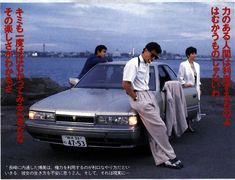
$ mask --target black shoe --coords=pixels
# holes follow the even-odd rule
[[[189,125],[186,131],[188,133],[195,133],[196,131],[190,126]]]
[[[183,168],[183,164],[182,163],[179,159],[175,158],[174,159],[170,159],[167,161],[161,164],[161,166],[174,169],[179,169]]]
[[[195,131],[192,127],[192,120],[187,120],[188,126],[187,130],[186,131],[186,132],[191,133],[195,133]]]

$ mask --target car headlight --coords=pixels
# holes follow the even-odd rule
[[[132,125],[130,126],[136,125],[138,121],[137,120],[137,116],[130,116],[128,119],[129,125]]]
[[[97,119],[97,124],[113,125],[133,125],[137,124],[137,117],[135,116],[129,116],[131,117],[125,116],[103,116],[99,115],[101,116],[97,116],[96,121]]]
[[[34,120],[32,119],[47,120],[55,120],[55,113],[47,112],[32,111],[29,111],[29,119]]]

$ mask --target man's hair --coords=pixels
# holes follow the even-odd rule
[[[187,58],[190,54],[194,53],[197,54],[197,49],[193,47],[188,47],[185,52]]]
[[[151,42],[147,44],[146,45],[142,52],[142,54],[145,50],[146,49],[151,52],[154,52],[156,54],[156,58],[158,58],[158,54],[162,54],[160,53],[162,52],[161,47],[158,43],[154,42]]]
[[[103,49],[106,50],[107,50],[107,47],[104,45],[99,45],[95,48],[95,52],[96,56],[99,50],[100,53]]]

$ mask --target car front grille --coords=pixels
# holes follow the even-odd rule
[[[82,117],[78,116],[66,115],[56,115],[56,121],[60,121],[73,122],[89,123],[94,123],[94,117]]]
[[[86,140],[88,147],[113,147],[120,148],[123,146],[127,146],[132,147],[136,146],[139,142],[126,139],[118,139],[100,138],[94,138],[86,137]],[[61,135],[42,134],[39,133],[31,133],[32,136],[37,140],[44,142],[61,144],[62,146],[63,142],[61,136]],[[144,140],[141,144],[146,143]]]

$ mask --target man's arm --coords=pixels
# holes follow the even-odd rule
[[[134,91],[134,90],[130,81],[122,81],[122,86],[129,96],[132,97],[133,100],[136,100],[137,96],[135,92]]]
[[[80,73],[78,77],[78,79],[81,79],[86,73],[89,69],[88,68],[89,62],[89,58],[88,58],[85,63],[83,68]]]
[[[78,77],[80,79],[93,67],[100,61],[96,60],[97,58],[97,56],[93,55],[92,55],[88,57],[80,74]]]
[[[112,57],[108,56],[108,58],[107,56],[108,62],[112,62],[113,61]]]

